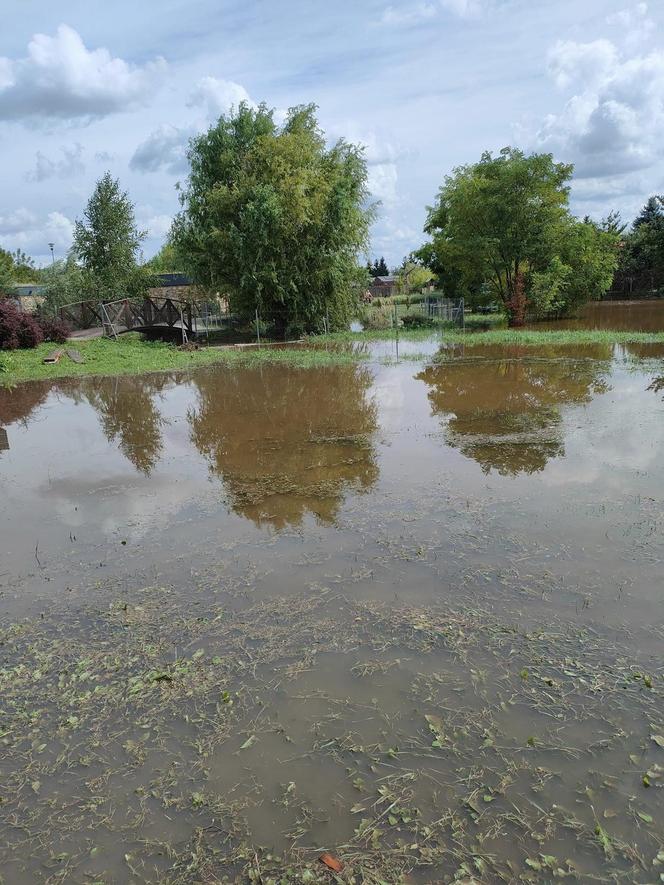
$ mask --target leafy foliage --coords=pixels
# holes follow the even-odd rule
[[[630,294],[634,292],[652,292],[664,288],[664,196],[652,196],[648,200],[634,222],[632,231],[623,238],[617,286]]]
[[[569,183],[573,166],[554,162],[550,154],[526,155],[518,149],[504,148],[496,158],[487,152],[478,163],[459,167],[445,180],[435,205],[430,208],[425,230],[432,236],[432,243],[419,253],[433,269],[444,268],[448,283],[462,295],[468,290],[487,291],[502,302],[513,325],[523,324],[528,306],[541,309],[554,304],[559,311],[568,311],[585,298],[600,297],[610,284],[609,244],[616,244],[616,235],[592,225],[581,225],[571,217],[568,207]],[[582,287],[590,279],[592,289],[583,294]],[[580,255],[574,251],[581,245]]]
[[[30,282],[34,281],[39,274],[33,260],[24,252],[20,248],[13,252],[0,248],[0,293],[10,293],[15,284]]]
[[[0,302],[0,349],[7,350],[15,350],[21,348],[30,348],[35,347],[42,342],[44,336],[39,324],[33,316],[21,310],[11,298],[2,298]]]
[[[65,304],[69,304],[86,299],[87,295],[86,282],[87,278],[81,266],[71,256],[64,260],[60,260],[41,270],[40,275],[40,281],[45,299],[44,310],[54,312],[59,307]]]
[[[142,295],[150,283],[149,273],[138,264],[140,246],[147,233],[138,230],[135,222],[134,207],[126,193],[121,191],[119,182],[107,172],[98,182],[86,208],[83,219],[76,222],[72,255],[83,267],[83,286],[88,297],[100,300],[111,300],[129,295]]]
[[[618,234],[588,220],[581,223],[570,218],[562,225],[557,251],[546,269],[541,272],[533,271],[531,278],[530,301],[540,314],[568,314],[587,301],[599,299],[610,288],[618,262]]]
[[[171,273],[179,271],[181,268],[182,262],[176,251],[175,247],[169,239],[154,256],[146,263],[146,267],[153,273],[157,274],[162,273]]]
[[[397,282],[397,286],[400,294],[409,295],[410,293],[419,291],[426,285],[433,280],[434,275],[432,271],[423,264],[410,260],[405,260],[403,265],[396,274]]]
[[[208,132],[193,140],[188,154],[191,167],[188,183],[182,195],[182,210],[174,224],[173,241],[196,282],[210,290],[228,294],[233,311],[250,320],[256,311],[271,321],[277,334],[316,328],[319,319],[327,314],[333,327],[343,326],[352,316],[359,295],[357,256],[366,246],[372,211],[367,206],[367,168],[361,149],[340,140],[328,150],[317,123],[314,104],[292,108],[281,128],[274,121],[273,112],[264,105],[255,110],[242,103],[237,111],[221,118]]]
[[[65,343],[67,340],[71,331],[68,325],[62,319],[46,316],[38,316],[37,320],[42,332],[44,342]]]

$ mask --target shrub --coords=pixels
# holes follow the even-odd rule
[[[14,350],[20,347],[31,348],[37,346],[44,338],[40,327],[36,320],[29,314],[22,312],[12,299],[1,299],[0,304],[0,349],[9,350]]]
[[[62,320],[58,318],[40,317],[38,321],[42,332],[44,341],[59,343],[65,343],[69,337],[70,331],[70,327]]]
[[[464,323],[465,329],[469,331],[480,330],[488,330],[507,326],[507,318],[504,313],[488,314],[471,314],[465,314]]]
[[[33,348],[40,344],[44,339],[43,333],[41,327],[35,318],[30,314],[19,311],[21,318],[18,333],[19,347],[24,348]]]
[[[427,328],[435,326],[436,324],[435,320],[431,317],[425,316],[421,314],[407,314],[401,317],[404,328]]]
[[[19,345],[18,331],[20,326],[20,320],[19,313],[15,305],[8,299],[2,299],[0,302],[0,349],[10,350],[17,349]]]
[[[361,314],[360,319],[365,329],[380,330],[391,328],[393,324],[394,311],[390,305],[386,305],[376,308],[372,306]]]

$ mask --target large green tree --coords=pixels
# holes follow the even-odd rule
[[[150,282],[150,276],[138,262],[141,244],[147,233],[138,230],[135,219],[134,207],[126,192],[121,191],[119,182],[108,171],[97,183],[93,193],[88,202],[83,219],[76,221],[72,254],[82,267],[84,276],[84,287],[88,297],[100,300],[112,300],[124,297],[143,294]]]
[[[576,288],[573,296],[566,300],[560,292],[572,292],[573,284],[569,279],[564,285],[560,278],[564,264],[568,268],[575,243],[583,242],[585,256],[593,262],[592,245],[605,249],[598,230],[582,231],[576,227],[568,208],[569,183],[574,167],[556,162],[550,154],[533,154],[528,156],[518,149],[505,148],[496,156],[486,152],[479,162],[457,168],[440,189],[435,205],[430,208],[425,228],[432,238],[430,257],[444,268],[459,290],[472,286],[479,290],[486,286],[502,302],[512,325],[523,324],[530,303],[536,308],[547,300],[541,295],[546,273],[557,288],[555,300],[558,308],[566,309],[578,302]],[[586,273],[582,262],[574,261],[571,267],[575,274]],[[600,284],[588,296],[601,295],[604,290]]]
[[[174,222],[173,241],[195,281],[210,290],[227,294],[234,312],[250,320],[258,309],[262,321],[271,324],[276,334],[316,328],[325,315],[336,328],[351,319],[359,297],[358,256],[366,247],[372,210],[367,204],[367,166],[361,149],[342,140],[328,148],[317,123],[314,104],[291,109],[283,126],[277,125],[268,107],[251,108],[242,103],[236,111],[222,117],[208,132],[192,141],[188,155],[191,168],[187,184],[182,193],[182,210]]]

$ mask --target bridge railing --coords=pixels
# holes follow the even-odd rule
[[[104,327],[103,313],[100,303],[95,301],[82,301],[63,305],[58,310],[60,318],[75,330],[83,330]]]
[[[63,305],[58,311],[61,318],[75,330],[84,330],[96,328],[102,328],[105,335],[115,336],[119,333],[135,329],[159,327],[182,328],[185,333],[192,334],[207,328],[207,323],[195,302],[166,297],[149,297],[128,297],[107,301],[94,301],[90,300]]]

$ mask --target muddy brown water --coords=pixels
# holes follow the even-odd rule
[[[283,365],[29,384],[0,394],[0,602],[1,880],[7,883],[294,881],[331,880],[316,857],[331,850],[357,882],[612,881],[655,882],[664,871],[662,809],[664,754],[662,563],[664,556],[664,347],[596,345],[579,348],[451,348],[439,362],[407,355],[438,348],[436,341],[406,345],[406,359],[384,361],[393,345],[379,345],[368,362],[302,370]]]

